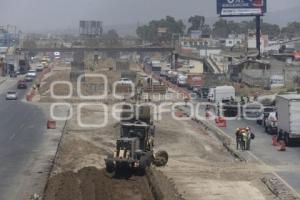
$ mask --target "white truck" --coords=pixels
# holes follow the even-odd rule
[[[211,88],[209,92],[208,99],[210,102],[214,102],[219,103],[226,101],[230,101],[233,97],[234,100],[235,96],[235,88],[231,86],[218,86],[214,88]]]
[[[289,94],[287,95],[278,95],[276,98],[276,105],[278,114],[278,135],[280,135],[279,133],[282,132],[286,145],[290,145],[292,140],[299,140],[300,138],[300,94]]]

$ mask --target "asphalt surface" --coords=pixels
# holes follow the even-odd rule
[[[281,177],[286,183],[289,186],[299,194],[300,194],[300,142],[292,144],[292,147],[287,147],[285,151],[278,151],[276,147],[272,145],[272,136],[266,133],[264,127],[256,123],[256,121],[242,119],[238,120],[227,121],[227,128],[219,128],[222,130],[233,138],[235,138],[235,133],[237,128],[245,127],[249,127],[255,135],[255,139],[251,143],[251,148],[250,152],[260,161],[272,167],[279,177]],[[205,119],[204,109],[200,109],[202,110],[198,111],[201,116]],[[199,100],[195,100],[194,103],[200,102]],[[189,107],[184,109],[188,112]],[[214,121],[211,121],[212,124],[216,125]]]
[[[39,147],[39,145],[42,141],[45,130],[45,117],[42,111],[37,107],[22,101],[26,93],[26,90],[18,90],[18,100],[14,101],[8,101],[5,99],[5,95],[8,90],[16,90],[16,86],[17,80],[9,79],[0,85],[0,160],[0,200],[13,200],[20,196],[20,193],[24,193],[24,185],[30,171],[32,161],[34,160],[34,153]]]

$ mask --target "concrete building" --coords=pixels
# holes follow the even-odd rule
[[[243,34],[231,34],[225,41],[225,47],[232,48],[230,47],[240,46],[245,40],[245,35]]]
[[[253,32],[249,32],[248,37],[248,49],[256,49],[256,34]],[[261,45],[261,52],[265,52],[267,49],[269,45],[269,39],[268,35],[261,35],[260,41]]]

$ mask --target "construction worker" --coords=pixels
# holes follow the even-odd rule
[[[250,145],[251,139],[254,139],[255,137],[253,133],[252,133],[250,128],[248,127],[244,128],[240,128],[236,129],[236,148],[238,149],[240,144],[240,148],[243,150],[250,150]]]
[[[277,143],[280,143],[280,141],[284,141],[284,133],[282,129],[278,132],[277,141]]]
[[[240,130],[241,129],[237,128],[235,133],[236,147],[237,151],[239,149],[240,137]]]

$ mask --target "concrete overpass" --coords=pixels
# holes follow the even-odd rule
[[[39,52],[75,52],[90,51],[105,52],[109,53],[114,52],[173,52],[175,49],[171,47],[124,47],[102,48],[95,48],[77,47],[79,48],[73,47],[75,48],[22,48],[22,51]]]

